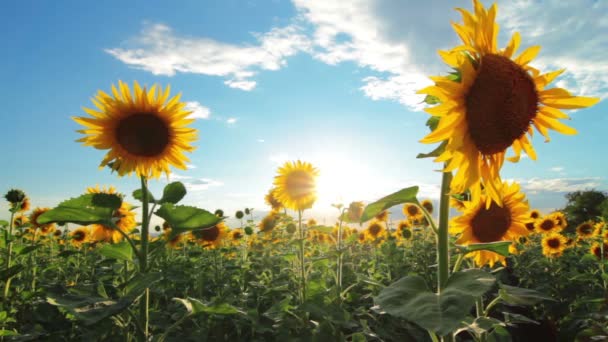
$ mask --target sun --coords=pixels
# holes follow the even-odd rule
[[[318,203],[319,207],[329,207],[333,204],[340,203],[347,207],[350,202],[364,200],[377,191],[373,187],[373,183],[368,181],[372,179],[382,179],[372,177],[370,169],[363,165],[359,165],[354,162],[342,157],[330,155],[326,155],[321,157],[314,163],[320,171],[319,177],[317,183]]]

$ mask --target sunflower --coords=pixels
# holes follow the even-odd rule
[[[365,243],[367,240],[367,234],[366,236],[365,232],[359,232],[357,236],[357,239],[360,244]]]
[[[171,234],[171,230],[170,228],[166,230],[165,230],[163,234],[167,244],[170,248],[174,249],[178,249],[180,246],[184,241],[183,236],[182,234],[178,234],[171,238],[170,239]]]
[[[535,209],[530,211],[529,216],[532,220],[536,220],[541,218],[541,215],[539,210]]]
[[[526,229],[531,233],[533,233],[535,230],[536,221],[529,219],[525,224]]]
[[[113,215],[115,222],[114,224],[125,234],[129,234],[136,227],[137,223],[135,217],[135,213],[131,211],[132,207],[129,203],[122,201],[120,207],[116,210],[115,210]],[[101,224],[94,224],[90,226],[92,230],[91,235],[91,239],[95,241],[116,243],[122,240],[123,238],[122,234],[117,230],[116,230],[111,227]],[[115,188],[111,186],[109,188],[96,186],[87,188],[87,192],[93,194],[97,193],[110,194],[121,195],[117,194]]]
[[[230,240],[234,243],[238,243],[243,239],[245,235],[243,230],[241,229],[234,229],[229,232],[229,234]]]
[[[375,241],[382,238],[386,235],[386,229],[381,221],[372,221],[368,226],[365,231],[365,233],[369,239],[371,241]]]
[[[558,223],[555,217],[551,215],[549,215],[545,217],[536,221],[535,224],[535,229],[537,233],[543,234],[547,234],[553,232],[558,232],[562,230],[562,227],[558,225]]]
[[[458,199],[452,196],[450,196],[449,202],[449,206],[456,209],[460,211],[464,210],[465,206],[464,203],[465,201]]]
[[[400,231],[406,229],[411,229],[412,227],[412,225],[410,221],[408,220],[402,220],[398,223],[397,230],[399,230]]]
[[[590,249],[590,253],[596,256],[598,259],[602,260],[607,260],[608,258],[608,242],[603,242],[602,246],[601,244],[596,242],[592,245]],[[603,249],[603,254],[602,252]]]
[[[51,233],[49,232],[54,232],[55,228],[55,224],[51,223],[47,224],[42,224],[38,223],[38,220],[39,216],[49,211],[51,209],[49,208],[44,208],[36,207],[32,212],[29,217],[29,221],[33,229],[40,229],[40,231],[44,234]]]
[[[387,222],[388,220],[389,214],[388,210],[384,210],[375,216],[375,219],[382,222]]]
[[[351,202],[348,208],[348,217],[349,221],[353,222],[357,222],[360,220],[363,213],[364,209],[365,206],[363,202],[358,201],[356,202]]]
[[[557,211],[551,214],[555,219],[557,223],[557,225],[564,229],[567,227],[567,221],[566,217],[564,213],[560,211]]]
[[[276,226],[278,222],[278,218],[276,214],[272,212],[266,216],[262,219],[258,225],[260,232],[264,232],[266,233],[272,231]]]
[[[502,183],[500,195],[503,199],[503,207],[499,206],[495,201],[487,208],[486,203],[488,194],[482,193],[480,198],[469,202],[465,202],[465,208],[461,216],[455,217],[451,222],[450,232],[454,234],[460,234],[456,244],[467,245],[477,243],[487,243],[501,241],[516,241],[520,237],[529,234],[524,224],[529,220],[528,215],[529,207],[524,194],[520,192],[520,186],[516,183]],[[504,262],[505,257],[490,251],[483,250],[470,253],[466,256],[474,259],[476,264],[480,267],[488,263],[492,267],[497,262]]]
[[[299,161],[293,162],[286,162],[283,166],[278,169],[278,175],[275,177],[274,184],[276,188],[274,195],[278,200],[281,203],[287,208],[295,210],[302,210],[311,208],[316,199],[316,179],[319,171],[310,164],[311,163]]]
[[[306,224],[309,227],[315,226],[317,225],[317,221],[313,218],[312,218],[308,220]]]
[[[403,207],[403,212],[410,220],[415,222],[418,221],[422,220],[424,218],[424,214],[421,209],[417,205],[409,203],[406,203]]]
[[[453,28],[464,44],[449,51],[440,51],[439,54],[446,64],[456,69],[458,73],[443,77],[430,77],[436,83],[419,91],[437,99],[440,104],[425,110],[440,119],[437,128],[423,139],[421,143],[435,143],[447,141],[444,151],[435,161],[446,162],[445,172],[457,170],[451,184],[452,193],[461,193],[470,188],[473,199],[481,196],[481,182],[485,186],[487,206],[493,201],[502,207],[502,199],[499,195],[502,184],[499,172],[504,162],[506,151],[511,146],[515,155],[507,159],[515,163],[519,160],[522,150],[532,159],[536,159],[536,154],[526,133],[531,137],[533,132],[532,126],[549,141],[548,128],[564,134],[575,134],[576,130],[557,120],[569,117],[559,109],[573,109],[589,107],[598,102],[598,98],[573,96],[567,90],[560,88],[545,89],[549,84],[565,70],[560,70],[543,74],[529,65],[540,50],[539,46],[531,46],[514,58],[520,42],[520,33],[515,33],[506,47],[500,50],[497,45],[498,26],[495,22],[497,8],[494,4],[488,11],[478,0],[474,0],[474,13],[458,8],[463,17],[464,24],[453,23]]]
[[[87,227],[80,227],[69,233],[71,240],[72,245],[79,247],[84,243],[85,243],[89,242],[90,238],[90,229]]]
[[[283,206],[281,202],[276,198],[275,193],[276,188],[273,188],[269,190],[269,191],[265,196],[265,202],[270,206],[273,211],[278,211],[283,208]]]
[[[17,227],[21,227],[29,223],[29,221],[28,217],[22,214],[15,216],[15,218],[13,220],[13,225]]]
[[[576,231],[577,235],[579,239],[585,239],[593,237],[598,235],[598,230],[595,223],[591,221],[586,221],[577,226]]]
[[[220,247],[226,236],[228,232],[228,228],[224,222],[221,222],[216,225],[212,227],[198,230],[191,231],[191,235],[194,241],[200,245],[204,247],[212,249]]]
[[[30,201],[28,197],[25,197],[21,203],[21,205],[19,211],[21,212],[25,212],[31,209],[31,205]]]
[[[552,258],[556,257],[560,257],[565,249],[567,244],[567,238],[560,234],[556,232],[552,232],[545,235],[542,240],[542,253],[546,256]]]
[[[421,206],[430,214],[434,213],[433,212],[434,206],[433,208],[433,203],[431,200],[427,199],[426,199],[422,201]]]
[[[4,196],[5,199],[10,203],[11,207],[11,208],[15,208],[16,206],[22,204],[20,203],[24,202],[27,197],[25,193],[22,190],[18,189],[10,189]]]
[[[148,90],[135,82],[133,95],[127,84],[119,80],[119,87],[112,85],[112,96],[100,90],[92,102],[98,109],[83,108],[91,117],[72,117],[77,122],[87,128],[77,131],[85,135],[79,142],[97,149],[109,150],[99,167],[110,165],[121,176],[135,172],[139,176],[150,178],[158,178],[163,172],[170,175],[169,165],[185,170],[188,161],[183,152],[195,150],[191,144],[196,138],[196,130],[186,126],[195,120],[186,118],[191,112],[184,110],[185,103],[180,102],[180,94],[169,100],[170,86],[163,90],[155,84]]]

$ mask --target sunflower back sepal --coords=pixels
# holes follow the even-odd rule
[[[479,269],[472,269],[464,271],[453,273],[449,278],[443,290],[438,294],[431,291],[422,277],[416,275],[403,277],[396,282],[381,290],[380,294],[373,300],[379,306],[382,311],[394,316],[405,319],[439,335],[447,335],[456,329],[467,316],[476,299],[491,289],[495,282],[494,276]]]
[[[96,193],[90,193],[61,202],[57,207],[46,212],[40,215],[37,220],[39,224],[60,223],[73,223],[82,225],[95,224],[113,225],[113,215],[114,211],[120,208],[122,203],[122,198],[116,194]]]
[[[164,203],[154,214],[164,219],[168,223],[171,228],[170,239],[180,234],[188,231],[199,230],[214,227],[223,220],[223,217],[219,217],[206,210],[190,206],[177,206],[171,203]]]
[[[465,254],[472,252],[483,250],[494,252],[499,254],[503,256],[509,256],[510,252],[509,251],[509,246],[514,242],[510,241],[496,241],[498,242],[483,243],[479,243],[471,244],[466,246],[460,245],[456,246],[459,248],[459,252]]]
[[[363,211],[360,220],[360,224],[370,220],[380,213],[396,205],[407,203],[413,203],[419,205],[419,203],[416,197],[419,189],[418,185],[402,189],[394,193],[384,197],[374,202],[367,205]]]

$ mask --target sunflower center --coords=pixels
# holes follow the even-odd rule
[[[484,206],[477,212],[471,221],[473,234],[481,243],[500,241],[511,225],[511,213],[507,206],[501,207],[492,202],[490,208],[488,209]]]
[[[379,224],[372,224],[369,228],[369,232],[372,236],[376,236],[381,232],[382,228]]]
[[[585,235],[589,235],[592,234],[594,229],[593,228],[590,224],[582,224],[580,228],[580,232]]]
[[[218,227],[217,226],[213,226],[213,227],[201,230],[199,233],[200,238],[205,241],[215,241],[218,237],[220,233],[220,231]]]
[[[76,232],[75,232],[73,236],[73,239],[79,242],[84,240],[85,236],[85,233],[80,231]]]
[[[560,247],[560,240],[558,239],[551,239],[547,241],[548,246],[555,249]]]
[[[546,219],[541,222],[540,227],[541,230],[548,231],[552,230],[555,226],[555,222],[554,221],[550,219]]]
[[[305,197],[311,195],[314,191],[315,185],[315,181],[313,176],[309,173],[305,171],[298,170],[293,172],[287,177],[286,182],[286,188],[288,193],[290,197],[297,199]]]
[[[419,211],[419,208],[417,206],[413,205],[409,205],[406,210],[407,210],[407,212],[410,216],[414,216],[418,215]]]
[[[469,129],[471,139],[481,153],[488,155],[503,151],[527,131],[531,121],[536,115],[539,100],[533,80],[524,69],[508,58],[497,55],[490,54],[482,57],[477,76],[466,96],[466,119]]]
[[[141,113],[132,115],[120,121],[115,131],[116,139],[121,146],[130,153],[137,156],[151,157],[161,154],[169,143],[169,129],[167,125],[162,119],[155,115]]]

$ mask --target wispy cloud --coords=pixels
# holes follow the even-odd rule
[[[226,121],[227,124],[235,124],[238,120],[237,118],[231,117],[230,119],[229,117]]]
[[[191,102],[186,102],[185,110],[190,111],[192,112],[189,117],[195,119],[209,119],[211,112],[209,108],[202,105],[199,102],[195,101],[189,101]]]
[[[259,143],[263,143],[266,141],[263,139],[257,139],[256,141]]]
[[[193,191],[191,192],[206,190],[212,187],[217,187],[225,185],[221,181],[208,178],[200,178],[189,176],[180,175],[172,172],[169,176],[169,181],[181,181],[184,185],[188,191]]]
[[[550,168],[550,171],[556,172],[560,172],[564,171],[564,167],[560,166],[558,166]]]
[[[528,180],[520,181],[523,190],[534,194],[538,193],[547,192],[565,193],[575,191],[595,189],[605,188],[605,185],[600,177],[584,177],[582,178],[548,178],[544,179],[538,178],[533,178]]]

